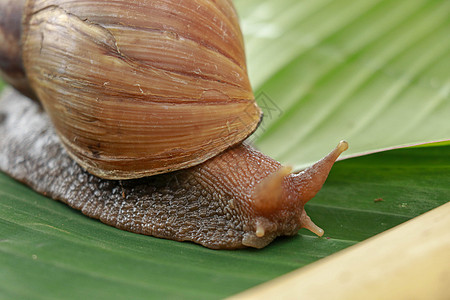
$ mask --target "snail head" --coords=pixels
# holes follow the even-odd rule
[[[277,236],[282,235],[295,235],[299,229],[305,228],[320,236],[324,235],[324,230],[314,224],[304,209],[304,205],[317,194],[323,185],[334,163],[341,153],[348,149],[348,143],[342,140],[329,154],[308,168],[299,173],[291,173],[292,168],[283,166],[276,171],[259,182],[254,189],[252,200],[256,217],[253,227],[253,232],[244,238],[245,242],[262,247],[271,241]]]

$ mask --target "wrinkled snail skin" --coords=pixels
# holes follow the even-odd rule
[[[191,241],[213,249],[233,249],[245,247],[263,248],[276,237],[283,235],[295,235],[299,229],[304,227],[320,235],[324,232],[311,222],[303,208],[304,204],[317,193],[324,182],[332,165],[340,153],[346,149],[346,143],[342,142],[328,156],[300,174],[289,174],[290,170],[279,163],[244,144],[236,146],[208,161],[195,167],[166,174],[131,180],[106,180],[87,173],[69,157],[54,131],[48,117],[39,105],[15,92],[8,90],[0,102],[0,169],[43,194],[65,203],[87,215],[117,228],[143,234],[181,241]]]
[[[278,236],[295,235],[300,228],[307,228],[321,237],[323,231],[312,222],[303,207],[322,187],[334,162],[347,147],[347,142],[342,142],[327,156],[309,168],[298,174],[242,142],[256,129],[262,113],[256,104],[247,75],[243,42],[235,10],[231,1],[192,0],[116,1],[91,0],[87,8],[85,1],[61,0],[36,0],[20,1],[0,0],[0,11],[14,24],[12,32],[0,27],[0,41],[9,41],[0,45],[1,74],[17,89],[38,103],[11,90],[5,91],[0,102],[0,169],[39,192],[69,205],[86,215],[123,230],[180,241],[191,241],[213,249],[262,248]],[[20,11],[22,6],[22,17],[12,16]],[[11,57],[14,52],[21,58]]]

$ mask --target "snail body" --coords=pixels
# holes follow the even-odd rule
[[[327,156],[300,174],[291,174],[291,170],[241,142],[256,129],[261,116],[260,110],[255,103],[247,75],[242,38],[234,9],[230,1],[117,1],[109,5],[103,1],[93,1],[88,9],[76,1],[29,1],[19,3],[24,6],[20,26],[20,37],[13,35],[20,47],[23,59],[16,60],[15,68],[3,68],[3,73],[8,75],[9,70],[22,70],[21,87],[9,80],[18,90],[41,101],[43,108],[37,103],[15,93],[8,93],[0,104],[0,166],[2,170],[44,194],[66,203],[87,215],[124,230],[182,241],[192,241],[210,248],[264,247],[278,235],[294,235],[303,226],[322,236],[323,231],[310,220],[303,207],[320,189],[338,155],[348,147],[343,141]],[[9,52],[0,48],[0,56]]]

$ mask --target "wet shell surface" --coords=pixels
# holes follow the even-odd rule
[[[82,166],[94,175],[110,179],[137,178],[185,168],[201,163],[243,140],[255,130],[262,114],[255,103],[246,68],[244,47],[236,13],[230,1],[88,1],[63,1],[33,0],[27,2],[22,37],[24,66],[31,86],[42,103],[69,154]]]

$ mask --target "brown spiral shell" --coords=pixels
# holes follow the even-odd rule
[[[216,155],[232,145],[239,143],[255,130],[261,116],[260,110],[255,103],[246,68],[243,41],[235,11],[230,1],[124,1],[93,1],[29,0],[26,5],[22,31],[23,64],[31,86],[43,104],[69,154],[88,171],[100,177],[112,179],[142,177],[171,171],[196,165]]]

